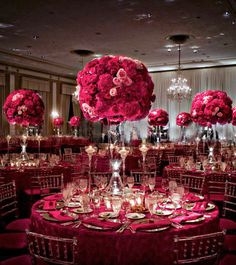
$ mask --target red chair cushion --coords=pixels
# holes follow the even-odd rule
[[[2,233],[4,234],[0,234],[0,249],[5,250],[20,250],[26,248],[27,248],[27,242],[26,233]]]
[[[220,218],[220,227],[223,231],[224,229],[229,230],[236,230],[236,222],[235,222],[232,220],[225,218]]]
[[[31,256],[29,255],[22,255],[15,257],[5,260],[1,262],[0,261],[0,265],[31,265],[32,263]]]
[[[38,188],[34,188],[32,189],[25,189],[24,192],[25,194],[30,196],[35,195],[40,195],[40,189]]]
[[[224,247],[226,251],[230,252],[234,251],[235,253],[236,249],[236,235],[225,235],[224,243]]]
[[[30,228],[30,220],[29,218],[25,218],[23,219],[19,219],[15,220],[8,224],[5,228],[6,231],[14,231],[25,232],[25,230]]]
[[[231,265],[236,264],[236,255],[231,254],[227,254],[220,260],[219,265]]]

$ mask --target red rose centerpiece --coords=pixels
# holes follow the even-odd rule
[[[40,95],[37,93],[31,90],[26,90],[20,89],[22,90],[15,90],[11,93],[8,96],[5,101],[3,108],[6,118],[10,124],[18,124],[25,127],[32,126],[41,126],[43,122],[44,111],[45,109],[43,101]]]
[[[73,132],[74,136],[78,136],[78,128],[80,125],[80,117],[78,116],[74,116],[70,119],[69,123],[73,128]]]
[[[176,118],[176,123],[177,125],[183,127],[181,126],[185,127],[189,126],[192,122],[192,119],[190,113],[184,112],[182,112],[178,114]]]
[[[235,126],[236,126],[236,107],[233,107],[232,110],[232,125]]]
[[[64,119],[61,117],[57,117],[53,119],[53,124],[55,128],[54,129],[57,135],[57,136],[61,136],[62,132],[61,131],[61,127],[62,127],[64,123]]]
[[[105,56],[99,59],[95,59],[88,63],[83,70],[78,73],[77,79],[78,99],[85,118],[91,121],[98,121],[104,119],[113,122],[132,121],[141,119],[146,117],[151,107],[151,102],[155,101],[155,96],[153,92],[154,85],[145,65],[139,61],[127,57],[119,56]]]
[[[154,141],[156,141],[156,139],[159,143],[161,140],[162,126],[166,126],[169,121],[169,117],[167,111],[166,111],[162,109],[155,109],[151,111],[150,110],[148,117],[148,122],[152,127],[152,132],[154,137]]]
[[[232,118],[232,102],[231,98],[227,96],[226,92],[221,91],[217,90],[209,90],[196,94],[192,102],[191,111],[192,120],[202,126],[209,126],[209,125],[218,123],[224,125],[222,124],[230,123]]]
[[[181,112],[183,113],[179,113],[176,118],[176,124],[181,127],[181,141],[182,143],[186,143],[186,137],[185,133],[186,131],[186,127],[192,123],[191,115],[190,114],[186,112]]]

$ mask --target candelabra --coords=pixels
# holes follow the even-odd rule
[[[10,160],[9,147],[10,142],[11,138],[11,136],[9,135],[6,136],[7,144],[7,158],[9,162]]]
[[[123,180],[125,176],[125,161],[128,154],[130,150],[130,148],[128,147],[122,146],[120,150],[118,151],[121,156],[122,160],[123,170]]]
[[[22,141],[21,145],[22,149],[21,154],[21,160],[25,161],[28,160],[28,156],[26,151],[27,143],[27,136],[25,135],[22,136]]]
[[[41,135],[37,135],[36,138],[38,142],[38,159],[40,156],[40,144],[42,137]]]
[[[146,142],[142,143],[142,144],[139,149],[141,151],[143,160],[143,169],[145,172],[145,162],[147,153],[149,149],[149,147],[144,143]]]

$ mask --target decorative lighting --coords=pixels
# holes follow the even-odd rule
[[[178,44],[178,53],[179,51],[178,66],[177,77],[172,79],[171,80],[171,84],[169,88],[167,90],[167,97],[173,100],[178,100],[180,101],[185,98],[189,98],[191,95],[191,89],[188,85],[187,83],[187,79],[182,76],[181,73],[181,66],[180,62],[181,54],[181,44],[185,42],[189,37],[188,35],[175,35],[168,38],[177,44]]]

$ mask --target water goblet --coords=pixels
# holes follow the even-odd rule
[[[87,189],[88,183],[88,179],[86,178],[81,178],[78,180],[78,184],[79,188],[83,194]]]
[[[134,185],[134,178],[130,176],[128,176],[127,179],[127,184],[130,189],[132,189],[132,188]]]
[[[148,180],[148,185],[151,192],[152,193],[154,191],[155,185],[156,184],[155,177],[149,177]]]
[[[152,195],[150,195],[146,197],[146,205],[151,215],[152,218],[153,214],[155,214],[157,206],[157,197]]]
[[[165,195],[166,194],[169,187],[169,183],[168,179],[164,178],[162,178],[161,183],[161,188],[165,191]]]
[[[115,197],[112,197],[112,206],[113,212],[117,215],[118,215],[121,209],[122,203],[123,202],[121,197],[117,196],[113,196]]]

